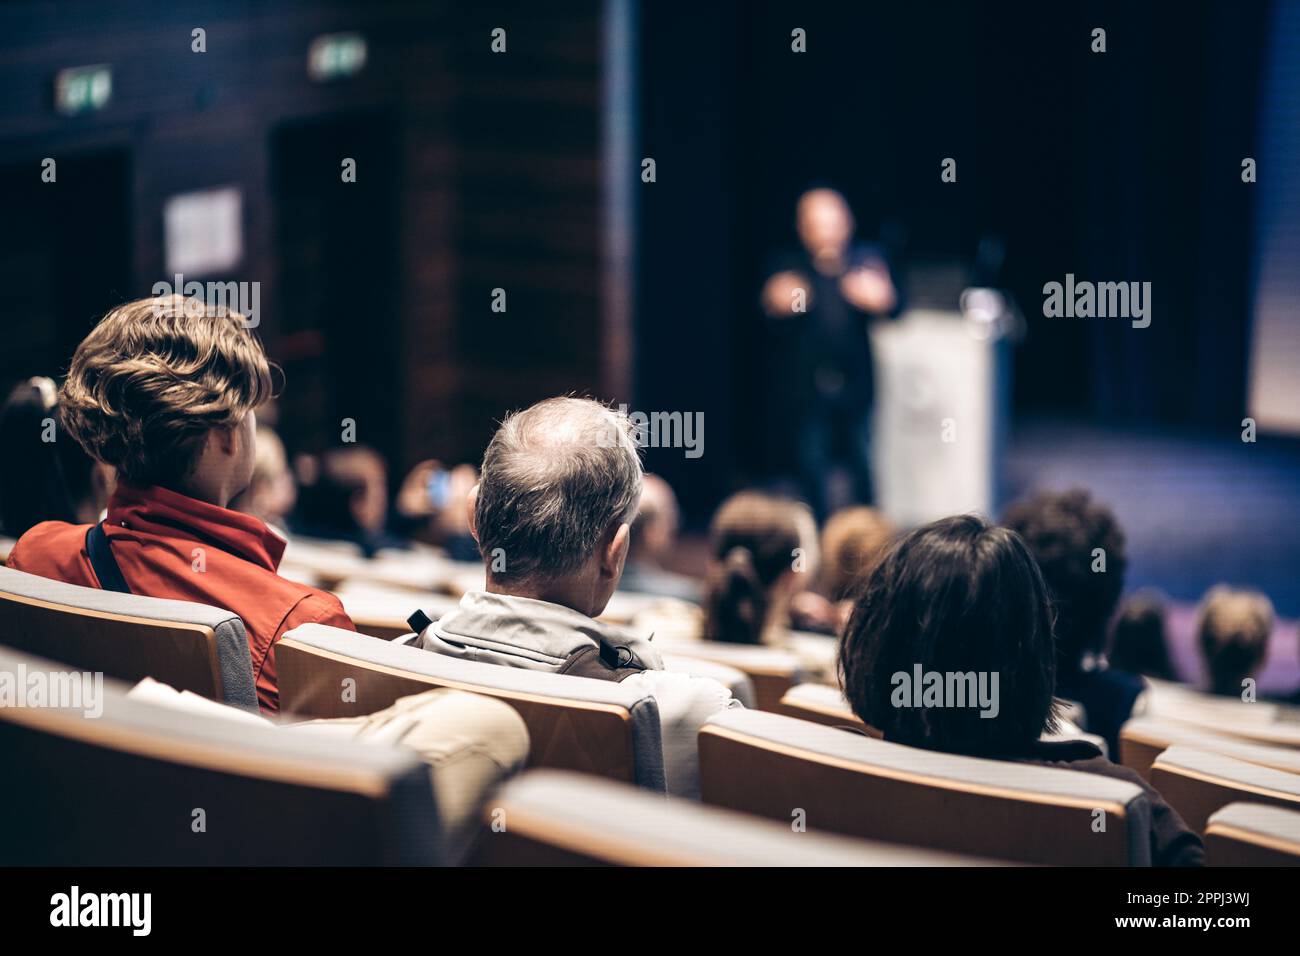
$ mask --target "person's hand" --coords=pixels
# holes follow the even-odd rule
[[[400,514],[410,518],[433,517],[437,511],[429,498],[429,487],[430,479],[434,474],[442,469],[441,463],[436,460],[428,460],[419,463],[411,470],[403,481],[396,498],[395,505]]]
[[[796,313],[795,302],[796,294],[802,291],[804,299],[802,311],[811,305],[812,294],[806,279],[796,272],[790,271],[782,271],[771,276],[765,284],[762,294],[762,303],[765,311],[772,316],[788,316]]]
[[[894,286],[887,272],[883,270],[866,266],[855,268],[840,279],[840,287],[845,299],[860,310],[880,314],[891,312],[896,304],[897,298]]]

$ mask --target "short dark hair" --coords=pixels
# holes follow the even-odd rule
[[[49,378],[37,377],[15,385],[0,409],[0,452],[5,458],[0,472],[0,532],[18,539],[34,525],[46,521],[78,522],[87,503],[94,500],[92,477],[94,462],[58,422],[57,386]]]
[[[1143,589],[1128,597],[1121,606],[1111,637],[1108,661],[1112,668],[1161,680],[1177,681],[1177,675],[1170,659],[1166,637],[1166,599],[1162,593],[1153,589]]]
[[[1019,534],[1031,550],[1045,578],[1056,612],[1058,663],[1063,676],[1078,670],[1086,655],[1099,653],[1104,645],[1108,624],[1123,590],[1127,561],[1124,534],[1111,508],[1093,500],[1087,490],[1075,489],[1060,493],[1040,493],[1012,505],[1003,516],[1003,524]],[[1105,571],[1093,571],[1096,549],[1104,551]]]
[[[715,642],[760,644],[768,617],[773,588],[784,572],[794,569],[798,549],[811,543],[816,523],[806,505],[753,490],[738,492],[722,504],[713,518],[710,529],[710,543],[713,559],[705,585],[703,639]]]
[[[330,448],[321,454],[316,462],[312,479],[303,482],[299,490],[294,518],[303,536],[319,536],[349,540],[366,534],[354,512],[354,501],[369,488],[369,469],[386,474],[386,463],[378,452],[366,445],[349,444]]]
[[[865,581],[841,641],[840,676],[846,697],[857,716],[895,742],[949,752],[989,756],[1017,756],[1028,751],[1045,730],[1055,729],[1054,699],[1055,667],[1051,607],[1043,577],[1021,537],[971,514],[942,519],[914,530],[891,544]],[[998,714],[990,718],[971,707],[899,707],[892,701],[896,673],[912,674],[918,665],[924,673],[998,675]]]

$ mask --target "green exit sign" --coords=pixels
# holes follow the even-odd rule
[[[61,114],[70,116],[100,110],[109,102],[112,92],[112,74],[109,65],[102,64],[64,69],[55,75],[55,109]]]
[[[361,71],[367,61],[367,44],[365,38],[359,33],[350,32],[320,35],[311,43],[308,54],[308,74],[314,81],[323,82],[353,76]]]

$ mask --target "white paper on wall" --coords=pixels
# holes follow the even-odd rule
[[[165,258],[167,275],[183,275],[188,278],[227,273],[237,268],[243,258],[242,199],[240,189],[230,186],[177,195],[168,200],[164,207]]]

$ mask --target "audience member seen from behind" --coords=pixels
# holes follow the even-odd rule
[[[506,417],[485,451],[479,484],[469,494],[469,521],[487,570],[487,590],[465,593],[458,607],[423,629],[417,645],[451,657],[629,684],[643,689],[657,700],[661,722],[666,781],[670,793],[691,796],[699,794],[696,734],[711,714],[740,704],[715,680],[664,671],[659,653],[648,641],[622,628],[597,620],[617,586],[629,551],[631,527],[642,491],[641,461],[626,417],[592,400],[556,397]]]
[[[109,312],[77,348],[60,395],[60,416],[70,435],[93,457],[116,470],[118,481],[102,525],[110,562],[90,561],[87,538],[96,526],[53,521],[34,526],[17,542],[8,560],[9,567],[83,586],[104,587],[112,583],[114,565],[131,593],[208,604],[236,613],[245,625],[259,701],[264,711],[279,709],[273,645],[289,630],[309,622],[353,628],[336,597],[276,575],[286,542],[257,518],[231,510],[228,503],[249,485],[256,453],[256,408],[272,395],[271,369],[260,344],[239,314],[192,299],[173,296],[134,301]]]
[[[827,521],[821,535],[821,563],[818,575],[817,593],[829,602],[820,614],[814,613],[819,607],[804,601],[804,592],[796,595],[792,606],[792,620],[796,627],[836,634],[841,631],[852,609],[852,595],[884,548],[896,533],[895,527],[876,509],[866,506],[852,506],[838,511]]]
[[[789,602],[799,587],[801,571],[811,577],[816,565],[815,525],[807,506],[757,491],[743,491],[726,500],[716,513],[710,527],[711,563],[705,586],[705,619],[702,636],[709,641],[745,644],[781,644],[789,623]]]
[[[1136,772],[1108,761],[1096,745],[1081,739],[1047,741],[1040,738],[1056,729],[1054,709],[1056,654],[1052,629],[1052,608],[1038,564],[1017,534],[970,515],[945,518],[920,528],[892,543],[864,583],[841,643],[840,671],[844,693],[855,713],[890,741],[909,746],[977,757],[1034,763],[1122,779],[1143,787],[1152,809],[1150,838],[1154,865],[1204,865],[1202,843],[1177,814]],[[992,715],[977,701],[964,706],[916,707],[899,698],[895,673],[913,674],[917,666],[924,672],[998,675],[996,714]]]
[[[256,430],[256,448],[252,475],[248,488],[232,501],[230,508],[259,518],[269,526],[284,533],[297,501],[297,483],[289,464],[283,443],[273,429],[259,423]]]
[[[1170,658],[1166,635],[1167,602],[1163,593],[1153,589],[1144,589],[1127,598],[1122,604],[1113,630],[1108,658],[1110,666],[1120,671],[1162,681],[1175,682],[1177,677]]]
[[[34,377],[13,387],[0,411],[0,449],[3,453],[3,464],[0,468],[0,534],[18,539],[34,526],[47,521],[86,523],[97,521],[111,494],[114,481],[114,470],[91,459],[59,423],[58,386],[48,377]]]
[[[477,470],[473,465],[461,464],[448,469],[438,460],[430,459],[419,463],[408,473],[397,493],[390,518],[393,529],[409,538],[441,547],[452,560],[479,562],[477,545],[470,534],[464,504],[470,491],[478,480]]]
[[[1105,738],[1111,753],[1118,753],[1119,730],[1132,713],[1146,685],[1140,677],[1108,666],[1102,654],[1110,621],[1122,593],[1127,563],[1124,535],[1111,508],[1094,501],[1086,490],[1077,489],[1061,493],[1041,493],[1010,506],[1002,522],[1022,537],[1040,566],[1056,611],[1057,694],[1084,706],[1087,731]]]
[[[1273,605],[1265,595],[1257,591],[1236,589],[1221,585],[1211,589],[1204,598],[1199,610],[1196,632],[1197,643],[1204,661],[1208,689],[1212,694],[1256,700],[1253,680],[1267,659],[1268,643],[1275,621]]]
[[[670,570],[665,566],[676,544],[679,521],[679,512],[676,496],[666,481],[656,475],[646,474],[644,478],[643,489],[636,517],[632,527],[629,555],[620,584],[620,590],[672,598],[697,603],[700,599],[700,587],[694,579]]]
[[[348,445],[328,450],[316,460],[312,479],[301,483],[292,528],[294,534],[307,538],[345,542],[356,546],[367,557],[372,557],[381,549],[406,547],[406,540],[388,533],[389,502],[387,464],[378,452],[364,445]]]

